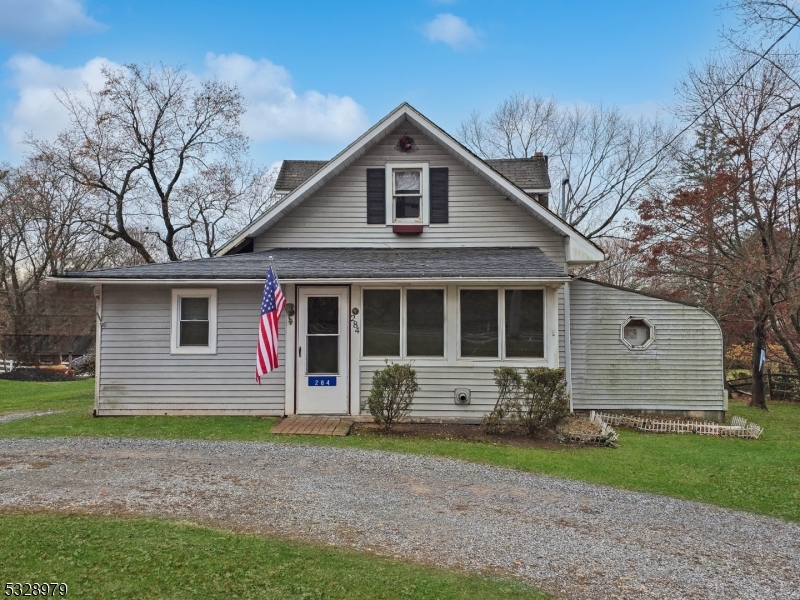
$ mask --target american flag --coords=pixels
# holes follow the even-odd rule
[[[267,374],[278,367],[278,322],[286,301],[272,266],[270,266],[267,273],[262,303],[257,352],[256,373],[256,380],[259,384],[263,375]]]

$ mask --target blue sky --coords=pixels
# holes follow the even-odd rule
[[[216,76],[239,84],[250,106],[243,125],[252,139],[253,158],[266,165],[287,158],[327,159],[402,101],[408,101],[451,134],[473,108],[487,113],[514,91],[551,96],[564,103],[616,104],[632,114],[650,114],[671,103],[674,87],[689,63],[702,61],[717,45],[724,14],[718,13],[719,0],[627,1],[599,2],[436,0],[409,0],[398,2],[267,2],[221,1],[0,0],[0,161],[17,162],[25,150],[25,135],[52,136],[66,121],[50,90],[60,87],[79,90],[85,83],[100,86],[99,67],[104,59],[118,64],[153,62],[181,64],[198,77]]]

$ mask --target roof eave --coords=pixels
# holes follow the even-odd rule
[[[535,283],[545,285],[559,285],[572,279],[569,275],[561,277],[409,277],[365,278],[344,277],[340,278],[281,278],[281,284],[316,284],[347,283],[360,285],[371,284],[402,283],[429,283],[452,284],[500,283],[504,282],[517,283]],[[75,277],[49,277],[45,280],[60,283],[65,283],[93,285],[124,284],[163,285],[206,285],[212,284],[221,285],[263,285],[265,279],[198,278],[129,278]]]

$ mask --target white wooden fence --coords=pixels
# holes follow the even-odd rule
[[[734,437],[748,439],[760,439],[764,429],[755,423],[748,423],[744,418],[736,416],[732,418],[731,425],[721,425],[715,422],[674,419],[658,419],[650,417],[632,415],[601,413],[592,410],[589,419],[601,426],[623,426],[651,433],[688,433],[724,437]]]
[[[618,433],[612,427],[596,417],[596,413],[592,411],[590,417],[590,421],[596,424],[600,429],[600,433],[577,432],[569,431],[563,432],[561,438],[563,442],[570,443],[597,445],[601,445],[615,447],[617,446]]]

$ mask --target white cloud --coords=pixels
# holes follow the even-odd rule
[[[106,27],[86,14],[85,6],[81,0],[0,0],[0,39],[27,47],[56,44],[71,32],[88,33],[101,30]]]
[[[424,32],[427,38],[433,42],[442,42],[450,46],[456,50],[464,50],[478,43],[479,31],[468,24],[466,20],[449,13],[443,13],[438,15],[430,22],[425,25]]]
[[[74,93],[79,97],[85,97],[85,89],[87,85],[96,89],[102,86],[103,80],[101,69],[103,65],[119,66],[103,58],[95,58],[80,67],[70,69],[47,63],[34,56],[28,55],[18,55],[11,58],[6,65],[13,73],[11,83],[18,91],[18,98],[12,105],[10,114],[3,123],[2,128],[10,153],[19,158],[27,149],[25,141],[28,135],[38,138],[51,139],[69,124],[67,113],[54,94],[61,89]]]
[[[243,130],[255,141],[277,139],[318,142],[349,142],[370,125],[364,109],[350,97],[309,91],[299,95],[292,88],[290,74],[286,69],[265,59],[255,60],[238,54],[222,55],[209,54],[206,58],[207,76],[237,84],[247,103],[247,111],[242,118]],[[103,58],[95,58],[76,68],[68,68],[48,63],[32,55],[15,55],[4,65],[13,73],[9,83],[17,92],[17,98],[10,105],[2,126],[8,153],[15,158],[21,157],[28,149],[25,141],[28,136],[50,140],[69,124],[67,113],[56,97],[56,92],[63,90],[76,94],[78,98],[86,98],[86,86],[98,90],[103,86],[102,65],[120,66]]]
[[[311,90],[298,95],[292,87],[291,75],[285,68],[266,59],[255,60],[249,57],[237,54],[217,55],[210,53],[205,57],[208,75],[237,85],[248,104],[248,110],[241,120],[245,132],[255,140],[281,139],[326,142],[350,141],[367,128],[369,122],[363,108],[350,97],[325,94]]]

